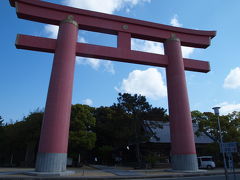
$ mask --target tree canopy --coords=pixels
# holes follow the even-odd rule
[[[197,123],[199,127],[197,133],[202,132],[206,134],[210,137],[216,142],[219,142],[219,137],[220,139],[219,132],[217,118],[218,118],[216,115],[210,112],[205,112],[203,113],[199,111],[193,111],[192,114],[192,118],[193,122]],[[219,116],[220,123],[224,142],[240,142],[240,112],[233,112],[226,115]]]
[[[69,138],[68,155],[76,160],[80,154],[82,160],[92,159],[91,154],[101,156],[103,161],[108,162],[113,160],[112,153],[119,153],[120,149],[125,149],[129,146],[136,146],[137,159],[140,159],[140,155],[139,144],[147,141],[152,135],[147,133],[144,128],[144,120],[167,121],[168,117],[165,109],[152,107],[147,101],[145,97],[140,95],[132,95],[127,93],[119,94],[116,102],[112,106],[95,108],[85,105],[78,104],[72,105]],[[2,118],[0,116],[0,137],[1,141],[0,146],[0,161],[9,164],[14,165],[25,163],[25,165],[33,165],[38,147],[38,143],[40,135],[40,130],[44,112],[37,110],[38,111],[32,112],[21,121],[9,124],[5,124]]]
[[[91,150],[95,147],[96,137],[96,133],[94,132],[93,131],[95,127],[96,121],[95,117],[93,115],[94,108],[92,108],[86,105],[77,104],[72,106],[71,113],[70,129],[69,136],[69,145],[68,150],[69,148],[69,153],[72,157],[77,158],[79,153],[83,154],[87,151]]]

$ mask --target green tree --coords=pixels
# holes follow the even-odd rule
[[[198,130],[194,133],[198,136],[202,133],[206,134],[209,137],[216,142],[218,142],[218,137],[219,139],[218,133],[217,118],[213,113],[209,112],[205,112],[203,113],[199,111],[192,111],[191,113],[192,117],[192,121],[198,125]]]
[[[214,114],[210,112],[205,112],[203,113],[198,111],[194,111],[193,110],[192,115],[193,122],[197,123],[199,127],[198,132],[197,130],[196,135],[200,135],[200,133],[204,133],[214,140],[214,143],[207,145],[205,149],[198,153],[203,155],[207,154],[215,156],[217,164],[219,165],[223,165],[222,162],[223,162],[220,155],[215,153],[220,151],[219,143],[220,141],[220,137],[217,120],[218,117]],[[240,142],[240,112],[232,112],[227,115],[223,115],[219,117],[224,142]]]
[[[100,107],[95,110],[96,124],[96,128],[97,140],[96,144],[98,148],[96,150],[96,154],[101,157],[99,157],[99,161],[103,163],[112,163],[113,159],[112,154],[113,154],[117,153],[120,149],[125,148],[129,145],[130,142],[129,137],[132,137],[134,134],[133,130],[132,132],[133,122],[128,118],[130,118],[128,114],[123,110],[116,107],[117,106],[112,106],[110,107]]]
[[[27,117],[24,117],[22,121],[16,122],[12,124],[8,124],[4,126],[5,131],[5,135],[4,152],[3,152],[5,157],[3,161],[8,164],[13,165],[20,165],[31,166],[34,164],[35,154],[37,149],[40,133],[41,124],[43,116],[43,112],[36,112],[38,111],[30,113]]]
[[[108,145],[104,145],[97,148],[97,153],[100,158],[100,159],[97,160],[104,164],[108,164],[108,163],[113,161],[112,156],[113,151],[113,147]]]
[[[117,98],[118,102],[118,103],[113,105],[113,107],[117,108],[124,111],[129,117],[129,121],[130,119],[133,123],[131,124],[134,126],[130,127],[133,129],[134,135],[132,138],[133,143],[136,145],[136,156],[138,164],[140,165],[141,161],[140,147],[140,143],[143,141],[147,141],[149,138],[149,136],[146,136],[146,133],[143,128],[144,126],[144,121],[143,123],[144,118],[144,114],[145,114],[150,111],[151,107],[151,105],[147,102],[145,97],[137,94],[133,95],[126,93],[119,93],[119,97]]]
[[[153,137],[153,133],[147,131],[146,125],[150,125],[154,127],[158,126],[158,123],[149,124],[144,122],[144,120],[160,121],[164,122],[168,121],[168,117],[166,114],[166,110],[162,108],[154,108],[147,102],[145,97],[140,95],[133,95],[125,93],[123,94],[119,93],[118,102],[109,107],[102,107],[96,108],[95,113],[96,121],[97,147],[98,147],[97,151],[100,150],[102,151],[97,154],[105,154],[101,152],[107,148],[108,152],[112,149],[112,152],[107,154],[117,153],[125,149],[130,145],[135,145],[136,153],[136,158],[140,164],[141,159],[140,150],[140,143],[147,142],[152,135]],[[108,156],[108,161],[110,158]],[[106,158],[106,156],[102,158]]]
[[[79,154],[80,153],[84,160],[88,154],[87,152],[95,147],[96,137],[96,133],[92,131],[95,129],[96,118],[93,115],[94,108],[92,108],[86,105],[77,104],[72,106],[71,113],[70,133],[69,134],[69,153],[73,158],[77,159],[77,158]]]
[[[129,116],[122,110],[113,106],[109,107],[103,107],[97,108],[95,112],[96,122],[96,129],[97,137],[98,141],[97,142],[98,146],[107,145],[111,146],[115,149],[117,149],[124,146],[126,147],[127,146],[129,142],[129,138],[132,134],[133,133],[131,129],[131,121],[129,121]]]
[[[5,121],[3,119],[0,115],[0,127],[1,127],[5,124],[3,122]]]
[[[215,142],[219,142],[220,137],[219,134],[218,124],[217,119],[218,117],[214,114],[210,112],[206,112],[202,113],[198,111],[193,111],[192,114],[192,118],[193,122],[197,123],[199,127],[198,131],[196,133],[197,135],[202,132],[212,138]],[[240,124],[240,112],[233,112],[226,115],[224,115],[219,117],[220,121],[223,138],[224,142],[240,142],[240,128],[239,130]]]
[[[7,141],[5,135],[5,127],[3,118],[0,116],[0,165],[2,161],[3,162],[4,153],[4,149],[6,141]]]
[[[233,111],[235,112],[230,113],[227,115],[222,117],[223,124],[221,121],[221,125],[225,126],[226,128],[224,130],[224,140],[227,142],[240,142],[240,112],[239,112]]]
[[[144,118],[145,120],[156,121],[165,122],[169,122],[169,118],[167,114],[167,110],[163,108],[159,107],[151,107],[149,111],[148,112],[144,114]]]
[[[5,124],[4,126],[4,121],[2,117],[0,115],[0,142],[4,141],[3,140],[4,134],[4,128]],[[0,146],[1,148],[1,143]]]
[[[25,161],[25,165],[28,166],[34,166],[35,156],[37,151],[38,145],[39,140],[40,136],[41,127],[44,114],[43,111],[39,110],[29,114],[28,117],[25,118],[23,122],[24,122],[23,129],[24,132],[21,132],[24,134],[26,145]]]

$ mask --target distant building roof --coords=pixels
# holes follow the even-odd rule
[[[154,132],[152,133],[156,135],[154,135],[150,138],[149,142],[156,143],[169,143],[171,142],[170,137],[170,132],[169,123],[165,123],[157,121],[151,121],[145,120],[144,123],[146,126],[146,130],[149,131]],[[200,135],[198,136],[195,135],[195,143],[202,144],[207,144],[215,142],[209,137],[205,134],[204,133],[200,133]],[[198,125],[197,124],[193,124],[193,129],[195,133],[198,129]],[[162,126],[162,128],[159,128],[159,126]]]

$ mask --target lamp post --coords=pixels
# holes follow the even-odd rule
[[[218,126],[220,138],[220,146],[222,151],[224,164],[225,178],[227,180],[228,180],[228,173],[226,164],[225,151],[223,147],[222,131],[221,128],[219,115],[219,111],[220,107],[215,107],[211,108],[214,110],[214,113],[217,117],[218,122]]]

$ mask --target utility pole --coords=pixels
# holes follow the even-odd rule
[[[214,113],[217,117],[218,126],[220,138],[220,146],[222,151],[223,157],[224,165],[225,179],[228,180],[228,173],[226,163],[225,151],[223,147],[223,143],[222,132],[220,123],[219,112],[220,107],[214,107],[212,108],[214,111]]]

